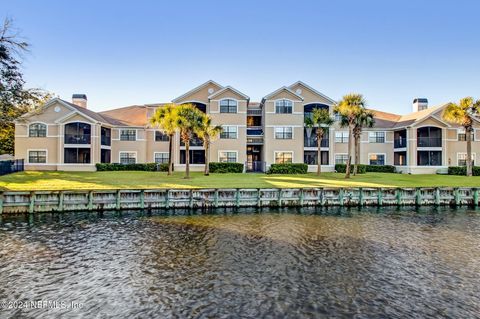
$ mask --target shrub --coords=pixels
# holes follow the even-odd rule
[[[366,165],[366,172],[371,172],[390,173],[395,173],[396,171],[395,166],[389,165]]]
[[[163,172],[168,172],[168,163],[162,163],[157,165],[157,170]]]
[[[272,164],[267,172],[267,174],[306,174],[308,169],[308,165],[303,163],[292,163],[288,164]]]
[[[157,169],[157,164],[155,163],[139,163],[131,164],[109,163],[97,163],[96,165],[97,171],[156,171]],[[167,168],[168,170],[168,165]]]
[[[335,164],[335,168],[336,172],[341,173],[345,173],[346,171],[346,164]],[[358,174],[362,174],[366,173],[366,166],[368,165],[360,164],[359,163],[357,172]],[[351,171],[353,174],[354,165],[351,165]]]
[[[448,167],[448,175],[461,175],[466,176],[466,166],[452,166]],[[474,166],[472,170],[474,172],[472,172],[474,176],[480,176],[480,166]]]
[[[210,162],[209,165],[209,169],[211,173],[242,173],[243,171],[244,166],[242,163],[224,162]]]

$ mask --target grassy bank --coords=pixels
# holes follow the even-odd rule
[[[64,190],[87,189],[118,189],[177,188],[287,188],[310,187],[425,187],[447,186],[456,187],[462,186],[480,187],[480,177],[449,176],[443,175],[411,175],[380,173],[369,173],[356,176],[348,180],[344,180],[344,174],[332,173],[323,173],[319,178],[316,174],[296,175],[235,174],[213,174],[204,177],[201,173],[192,173],[192,178],[188,180],[183,178],[183,173],[177,172],[171,177],[162,172],[36,172],[30,171],[0,176],[0,190]]]

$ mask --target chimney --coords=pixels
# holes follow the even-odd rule
[[[413,112],[416,112],[427,109],[428,107],[428,99],[426,98],[415,98],[413,102]]]
[[[87,98],[86,94],[73,94],[72,97],[72,103],[83,108],[87,108]]]

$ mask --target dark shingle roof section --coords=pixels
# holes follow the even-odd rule
[[[126,124],[122,122],[107,115],[103,115],[90,110],[79,106],[75,104],[62,100],[65,103],[72,107],[76,110],[80,112],[97,121],[112,125],[124,125]]]
[[[87,100],[87,95],[85,94],[74,94],[73,93],[72,98],[83,99]]]

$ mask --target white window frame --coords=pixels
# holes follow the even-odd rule
[[[294,139],[294,127],[290,126],[275,126],[274,129],[274,138],[280,140],[289,140]],[[291,130],[291,138],[277,138],[277,129],[280,129],[285,130],[286,128],[290,128]],[[283,135],[285,135],[285,133],[283,130]]]
[[[234,150],[219,150],[218,153],[218,162],[227,163],[237,163],[238,161],[238,151]],[[225,161],[227,162],[223,161],[220,160],[221,156],[220,153],[235,153],[235,161],[233,162]],[[228,159],[228,156],[227,157]]]
[[[386,131],[369,131],[368,134],[368,141],[369,143],[382,144],[386,143]],[[371,141],[371,138],[375,139],[379,136],[376,135],[379,133],[383,133],[383,142]]]
[[[159,132],[165,136],[168,136],[166,137],[170,138],[166,132],[162,130],[156,129],[157,130],[153,130],[153,142],[157,143],[168,142],[169,142],[169,140],[165,141],[159,140],[161,141],[157,141],[156,139],[156,135],[158,131]]]
[[[220,99],[218,103],[218,108],[219,106],[218,112],[222,114],[237,114],[238,112],[238,104],[239,106],[238,100],[233,98],[227,97],[225,98]],[[222,112],[221,109],[221,102],[226,100],[230,100],[235,102],[235,112]]]
[[[466,130],[463,128],[458,128],[457,131],[457,141],[462,141],[460,142],[466,141],[466,137],[465,136],[465,140],[460,140],[459,136],[462,135],[466,135]],[[475,141],[475,130],[474,128],[471,134],[472,138],[472,141]]]
[[[292,151],[274,151],[274,164],[286,164],[284,163],[277,163],[277,154],[280,153],[289,153],[293,156],[291,156],[292,160],[291,163],[294,163],[294,152]],[[288,162],[287,164],[289,164]]]
[[[122,164],[121,159],[122,152],[123,153],[131,153],[135,155],[134,157],[135,159],[135,164],[137,163],[138,159],[137,155],[137,151],[119,151],[119,163]]]
[[[334,156],[334,164],[343,164],[345,165],[348,161],[348,153],[335,153]],[[346,158],[345,163],[337,163],[337,156],[346,156]]]
[[[293,114],[294,112],[294,101],[286,98],[282,98],[274,101],[274,113],[277,114]],[[288,101],[292,104],[291,107],[291,112],[289,113],[283,113],[277,112],[277,102],[281,102],[279,101]]]
[[[48,163],[48,149],[27,149],[27,164],[38,165],[43,165]],[[41,151],[45,151],[45,163],[31,163],[30,160],[30,152],[32,151],[39,152]]]
[[[465,152],[457,152],[457,166],[462,166],[464,165],[460,165],[459,162],[461,160],[466,160],[467,153]],[[477,153],[473,152],[471,154],[471,158],[475,164],[476,161],[476,154]],[[465,158],[460,158],[463,157]]]
[[[347,131],[335,131],[334,142],[340,144],[344,144],[348,143],[349,137],[349,132]],[[337,134],[341,134],[342,135],[341,138],[342,141],[341,142],[337,142]],[[346,136],[346,141],[344,141],[345,139],[345,134]]]
[[[47,124],[43,122],[36,121],[36,122],[29,123],[27,127],[28,128],[27,137],[38,138],[48,137],[48,124]],[[36,136],[30,136],[30,126],[35,124],[40,124],[45,125],[45,136],[40,137]]]
[[[126,142],[133,142],[138,140],[138,134],[137,129],[128,129],[124,128],[126,129],[119,129],[119,141]],[[135,131],[135,139],[133,140],[122,140],[122,131]]]
[[[386,153],[378,153],[372,152],[374,153],[368,153],[368,165],[374,165],[370,163],[370,156],[373,155],[383,155],[384,157],[384,164],[382,165],[375,165],[378,166],[384,166],[388,164],[386,164],[387,162],[387,158]]]
[[[221,134],[220,132],[220,139],[230,140],[237,139],[238,139],[238,126],[236,125],[222,125],[222,129],[225,129],[227,127],[234,127],[236,132],[234,133],[236,133],[234,138],[228,137],[221,137],[222,132]]]
[[[164,162],[168,164],[168,162],[169,152],[154,152],[153,155],[153,163],[155,163],[159,164],[161,163],[157,163],[156,160],[156,155],[159,154],[167,154],[167,162]]]

